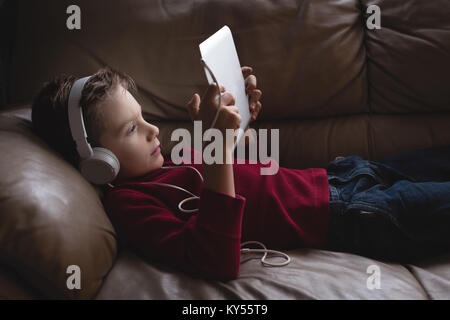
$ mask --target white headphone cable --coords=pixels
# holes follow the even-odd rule
[[[264,253],[263,257],[261,258],[261,262],[264,266],[275,267],[279,267],[284,266],[290,263],[292,261],[291,260],[290,256],[285,253],[279,251],[267,249],[265,245],[262,243],[258,241],[247,241],[242,243],[241,242],[241,253],[251,253],[255,252],[259,253],[260,252]],[[266,258],[268,253],[270,253],[284,258],[286,261],[279,263],[271,263],[266,261]],[[263,249],[242,248],[244,246],[249,244],[256,244],[262,247]]]
[[[248,241],[241,244],[241,254],[242,253],[263,252],[264,254],[261,259],[261,263],[265,266],[284,266],[290,263],[291,259],[288,255],[282,252],[274,250],[270,250],[266,248],[266,247],[263,243],[256,241]],[[211,125],[211,129],[214,126],[219,114],[220,109],[222,108],[221,103],[221,93],[220,86],[217,79],[212,71],[203,59],[201,59],[201,62],[206,69],[209,73],[211,77],[216,84],[219,91],[218,95],[219,101],[219,108],[217,109],[215,117]],[[266,259],[268,253],[271,253],[283,257],[287,260],[285,262],[277,264],[267,262]],[[248,244],[256,244],[260,245],[263,249],[258,249],[242,248],[244,246]],[[192,198],[188,198],[183,201],[185,201]],[[203,182],[203,179],[200,174],[200,176]],[[180,211],[181,209],[179,205]]]
[[[241,243],[241,248],[240,250],[242,254],[247,253],[265,253],[261,259],[262,266],[275,267],[279,267],[287,265],[291,262],[291,258],[286,254],[282,252],[268,249],[263,243],[256,241],[248,241]],[[185,213],[195,213],[200,209],[186,209],[182,208],[183,204],[191,200],[199,200],[200,197],[185,189],[181,187],[174,185],[165,183],[151,182],[143,182],[143,184],[152,184],[170,187],[183,191],[187,193],[192,196],[179,202],[178,206],[179,210]],[[272,254],[281,257],[283,257],[286,261],[279,263],[267,262],[266,258],[268,254]],[[160,168],[167,169],[172,169],[184,167],[186,168],[190,168],[196,171],[203,183],[204,180],[201,174],[195,167],[189,166],[183,166],[163,166]],[[264,249],[242,248],[242,247],[249,244],[256,244],[262,247]]]
[[[203,59],[201,59],[201,62],[211,76],[214,82],[215,82],[219,92],[218,91],[219,106],[217,109],[214,119],[210,127],[211,128],[213,128],[217,120],[219,113],[220,109],[222,108],[221,101],[221,93],[220,86],[213,72],[212,71]]]
[[[288,255],[280,251],[272,250],[267,249],[263,243],[256,241],[248,241],[241,243],[241,254],[242,253],[265,253],[261,259],[263,266],[275,267],[279,267],[284,266],[290,263],[291,259]],[[183,209],[182,206],[185,202],[192,200],[196,200],[200,199],[200,197],[181,187],[175,185],[163,183],[151,182],[144,182],[144,184],[152,184],[170,187],[183,191],[187,193],[192,196],[181,201],[178,205],[179,210],[185,213],[194,213],[198,211],[198,209]],[[218,95],[219,103],[219,107],[216,112],[215,117],[210,127],[212,128],[214,126],[219,114],[220,109],[222,108],[221,103],[221,95],[219,83],[211,70],[203,59],[200,60],[204,66],[210,74],[213,80],[216,84],[219,91]],[[268,253],[277,255],[283,257],[287,261],[280,263],[272,263],[265,261]],[[163,166],[160,168],[167,169],[171,169],[183,167],[190,168],[196,171],[203,183],[204,180],[201,174],[195,167],[189,166]],[[256,244],[260,245],[263,249],[242,248],[244,246],[248,244]],[[109,185],[113,187],[110,183]]]

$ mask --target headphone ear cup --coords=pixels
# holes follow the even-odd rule
[[[80,166],[80,170],[83,176],[90,182],[98,185],[107,184],[115,179],[120,169],[120,163],[116,156],[109,150],[104,148],[96,147],[93,150],[93,155],[89,158],[81,161]]]

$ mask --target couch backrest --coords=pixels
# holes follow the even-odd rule
[[[374,0],[369,1],[299,0],[268,1],[264,0],[190,1],[165,2],[137,0],[125,1],[77,1],[81,11],[81,30],[70,30],[66,27],[67,9],[71,1],[57,1],[40,2],[20,1],[17,38],[8,91],[11,103],[28,103],[41,84],[55,74],[62,73],[84,76],[107,64],[130,74],[137,82],[140,91],[139,100],[148,118],[162,127],[162,142],[172,146],[169,128],[184,126],[190,128],[185,104],[195,92],[202,94],[206,84],[205,76],[199,62],[200,58],[198,44],[225,24],[231,28],[242,65],[253,66],[263,93],[263,110],[254,128],[280,128],[280,161],[283,166],[298,167],[325,166],[327,162],[337,155],[359,154],[368,158],[376,158],[416,148],[450,143],[450,134],[447,128],[450,106],[450,82],[448,76],[450,69],[450,34],[449,23],[450,9],[445,0],[431,1],[414,0],[402,1]],[[375,4],[381,9],[381,29],[369,30],[366,25],[368,17],[367,7]]]

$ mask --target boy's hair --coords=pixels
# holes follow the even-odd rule
[[[71,88],[77,78],[73,76],[67,76],[63,74],[50,81],[45,83],[33,101],[32,110],[32,121],[33,127],[38,136],[39,136],[73,165],[77,167],[80,160],[70,130],[68,118],[68,100]],[[137,91],[134,80],[129,76],[113,69],[108,66],[99,70],[94,74],[90,78],[86,83],[82,92],[80,103],[83,109],[83,119],[85,124],[88,140],[92,147],[96,147],[100,146],[99,139],[105,127],[102,114],[107,106],[101,103],[107,99],[112,94],[119,84],[128,90],[134,93]]]

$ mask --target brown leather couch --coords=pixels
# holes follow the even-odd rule
[[[264,268],[257,259],[243,261],[238,279],[224,283],[196,279],[165,266],[141,259],[117,242],[117,235],[101,204],[101,192],[83,179],[80,174],[33,133],[29,119],[32,98],[44,81],[59,73],[73,74],[81,77],[92,73],[102,66],[109,65],[131,75],[139,86],[138,100],[144,108],[147,119],[159,126],[162,144],[170,151],[170,131],[179,127],[192,128],[184,106],[194,92],[202,93],[207,82],[199,62],[198,44],[225,24],[231,28],[242,65],[252,65],[263,93],[263,109],[254,128],[278,128],[280,132],[280,165],[293,168],[323,167],[335,157],[356,154],[370,160],[418,148],[450,144],[450,29],[449,24],[450,8],[445,1],[397,0],[303,0],[151,1],[139,0],[117,1],[75,1],[81,10],[81,30],[68,30],[66,9],[73,1],[21,1],[8,6],[15,18],[9,15],[10,57],[5,63],[6,97],[0,120],[0,298],[142,299],[450,299],[450,254],[430,259],[414,265],[388,263],[346,253],[306,249],[286,251],[294,260],[284,268]],[[381,30],[366,28],[366,7],[373,3],[381,8]],[[78,265],[81,271],[81,289],[68,290],[69,265]],[[372,274],[367,272],[371,264],[379,267],[381,289],[371,289],[367,284]]]

